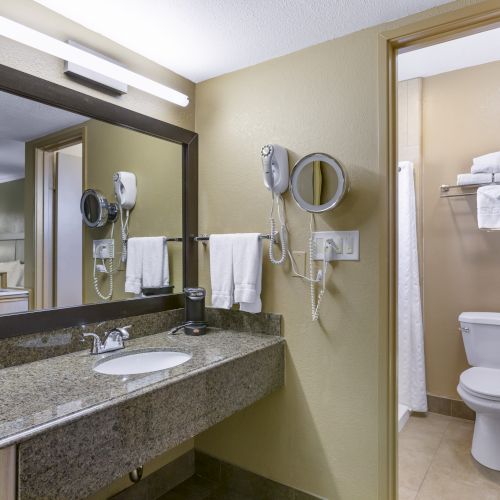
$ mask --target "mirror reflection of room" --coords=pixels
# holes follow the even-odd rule
[[[2,114],[0,128],[0,315],[35,309],[62,307],[174,292],[182,290],[182,242],[176,240],[182,237],[182,149],[180,145],[117,126],[91,119],[0,91]],[[83,192],[90,189],[94,190],[116,209],[116,219],[108,215],[101,227],[90,227],[83,223],[80,204]],[[129,202],[131,177],[135,183],[134,203]],[[132,260],[127,259],[127,247],[131,248]],[[154,263],[145,271],[143,261]],[[145,258],[142,247],[147,247]]]

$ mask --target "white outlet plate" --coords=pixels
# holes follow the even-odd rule
[[[359,248],[359,233],[358,229],[353,231],[329,231],[313,232],[313,260],[323,260],[324,240],[331,239],[335,242],[336,251],[334,252],[331,260],[346,261],[360,261]]]
[[[93,240],[93,257],[100,259],[110,258],[114,258],[114,239],[102,239],[100,240]]]

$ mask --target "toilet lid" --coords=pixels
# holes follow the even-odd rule
[[[470,392],[482,397],[489,399],[496,399],[500,400],[500,369],[487,368],[481,367],[472,367],[463,372],[460,376],[460,383],[463,388]]]

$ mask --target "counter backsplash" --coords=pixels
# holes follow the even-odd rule
[[[91,348],[90,341],[81,342],[82,327],[78,325],[62,329],[9,338],[0,340],[0,368],[4,368],[32,362]],[[184,316],[184,308],[167,311],[111,320],[99,324],[93,323],[86,325],[86,332],[95,332],[101,335],[106,331],[114,327],[132,325],[130,330],[131,338],[153,335],[170,329],[182,323]],[[262,333],[273,335],[280,335],[281,329],[281,315],[269,313],[253,314],[245,313],[235,310],[225,310],[206,308],[206,318],[210,327]]]

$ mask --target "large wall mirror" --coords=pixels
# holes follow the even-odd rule
[[[74,308],[85,317],[84,305],[108,303],[107,316],[113,316],[109,303],[117,303],[122,314],[142,312],[136,300],[132,309],[126,305],[133,299],[163,296],[182,292],[183,286],[196,282],[196,266],[191,261],[191,269],[185,261],[193,251],[185,247],[193,244],[191,236],[196,230],[196,200],[192,199],[196,186],[196,155],[189,156],[188,140],[197,138],[195,134],[158,121],[98,100],[4,67],[4,73],[23,82],[28,93],[41,94],[39,99],[0,90],[0,302],[0,316],[50,310],[54,315],[42,317],[50,320],[62,308]],[[154,253],[162,252],[162,276],[153,268],[153,276],[141,275],[140,251],[131,249],[131,244],[141,245],[145,236]],[[133,207],[117,198],[117,189],[131,187],[127,182],[133,182],[135,191]],[[56,103],[41,102],[46,91],[60,89],[66,110]],[[101,217],[97,223],[84,223],[84,219]],[[49,320],[52,327],[63,323]],[[95,307],[91,318],[99,318]],[[133,277],[137,286],[129,286]],[[124,173],[120,179],[115,174]],[[68,101],[73,109],[68,110]],[[88,106],[88,113],[82,112]]]

